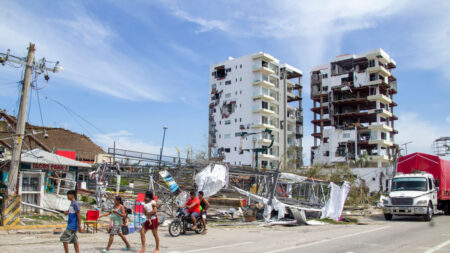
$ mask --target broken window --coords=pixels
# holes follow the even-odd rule
[[[342,144],[340,144],[336,150],[336,154],[334,155],[342,157],[346,156],[346,146]]]
[[[218,69],[216,70],[216,74],[215,77],[219,79],[221,79],[225,78],[227,74],[226,73],[225,69],[223,68]]]
[[[378,77],[376,73],[371,73],[370,76],[370,81],[376,81]]]
[[[227,68],[226,70],[227,74],[229,72],[231,72],[231,68]]]
[[[322,75],[322,79],[326,79],[328,77],[327,73],[323,74]]]
[[[375,59],[371,59],[373,60],[369,60],[368,63],[369,67],[375,67]]]
[[[225,125],[227,125],[231,124],[231,121],[230,120],[226,120],[225,123]]]
[[[225,148],[224,151],[228,153],[230,152],[230,148]]]
[[[231,80],[227,80],[229,81],[225,81],[225,85],[230,85],[231,84]]]

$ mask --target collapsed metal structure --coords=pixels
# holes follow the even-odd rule
[[[114,188],[115,182],[118,190],[133,193],[151,190],[156,194],[162,203],[161,211],[172,217],[176,209],[178,194],[174,194],[169,187],[162,179],[159,172],[168,171],[176,182],[183,191],[195,190],[194,179],[196,174],[209,165],[192,159],[170,156],[162,156],[155,154],[113,148],[109,148],[107,153],[113,156],[113,164],[99,164],[95,171],[83,171],[90,174],[96,178],[96,199],[98,207],[105,209],[112,204],[112,195],[106,193],[106,189]],[[241,198],[243,197],[232,188],[235,187],[268,199],[274,197],[287,204],[301,208],[321,208],[325,204],[328,194],[328,182],[309,179],[296,183],[276,182],[280,173],[272,170],[262,171],[230,166],[229,171],[229,185],[216,195],[223,196]],[[120,179],[133,183],[128,185],[119,185]],[[130,204],[133,200],[129,200],[126,204]]]

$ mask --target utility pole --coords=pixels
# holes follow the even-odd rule
[[[407,145],[412,143],[412,141],[407,142],[400,145],[403,145],[405,148],[405,155],[408,155],[407,146]]]
[[[10,50],[8,50],[6,54],[0,52],[0,62],[3,66],[7,62],[11,62],[22,65],[25,65],[24,79],[22,85],[21,97],[14,139],[12,154],[8,176],[8,195],[15,195],[17,184],[18,173],[23,140],[25,136],[26,117],[28,109],[28,103],[31,84],[31,79],[33,72],[37,74],[44,74],[47,81],[49,80],[48,71],[54,72],[54,73],[63,71],[58,61],[53,68],[46,67],[46,59],[44,58],[36,62],[34,57],[35,53],[35,44],[30,43],[28,50],[28,54],[26,58],[14,56],[10,54]]]
[[[164,132],[163,135],[162,146],[160,150],[160,156],[159,165],[159,169],[161,169],[162,156],[163,152],[165,137],[166,130],[169,128],[166,126],[163,127]]]
[[[28,107],[29,94],[31,77],[34,59],[35,49],[35,44],[30,43],[28,50],[27,60],[26,65],[24,78],[18,115],[17,120],[15,135],[11,160],[10,164],[10,168],[8,178],[8,195],[15,195],[16,189],[19,166],[22,147],[22,142],[24,138],[25,130],[26,118]]]

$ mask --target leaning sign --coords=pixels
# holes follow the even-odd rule
[[[68,171],[69,167],[70,166],[65,165],[55,164],[50,164],[36,163],[32,163],[31,165],[31,169],[38,169],[51,170]]]

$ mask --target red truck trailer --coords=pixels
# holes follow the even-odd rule
[[[422,153],[412,153],[412,154],[398,158],[397,173],[409,174],[421,172],[429,173],[434,177],[436,186],[438,187],[438,199],[437,208],[444,211],[446,215],[450,215],[450,161],[442,159],[438,156]]]

